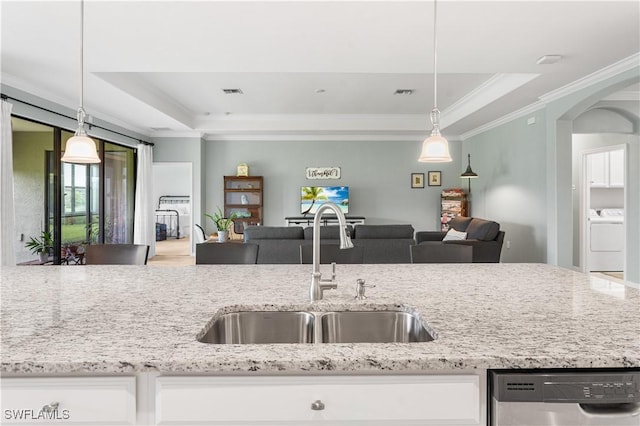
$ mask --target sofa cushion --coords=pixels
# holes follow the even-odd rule
[[[244,240],[249,241],[259,239],[303,239],[304,235],[302,227],[279,227],[267,226],[269,227],[261,226],[250,226],[244,229]]]
[[[331,225],[327,226],[320,226],[320,239],[332,239],[339,240],[340,236],[340,225]],[[313,226],[309,226],[304,229],[304,240],[313,240]],[[350,225],[346,225],[350,236],[354,236],[353,227]]]
[[[444,237],[442,241],[463,240],[465,240],[467,236],[467,233],[465,232],[456,231],[455,229],[450,229]]]
[[[452,219],[449,223],[450,227],[451,228],[455,229],[457,231],[464,232],[468,232],[467,229],[472,220],[472,217],[458,216]]]
[[[482,219],[476,218],[472,218],[466,230],[468,239],[474,239],[482,241],[490,241],[495,239],[498,234],[500,228],[499,224],[493,221]]]
[[[414,229],[412,225],[356,225],[354,231],[354,238],[359,239],[412,239],[414,234]]]

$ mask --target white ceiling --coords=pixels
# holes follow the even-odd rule
[[[433,105],[433,1],[107,1],[85,1],[85,107],[87,113],[150,136],[197,132],[209,139],[288,137],[422,138],[430,130],[429,113]],[[438,2],[438,106],[442,112],[443,132],[449,138],[461,137],[482,125],[538,102],[543,95],[635,55],[640,51],[640,3],[636,0],[614,1],[522,1],[442,0]],[[80,1],[2,1],[2,83],[76,109],[79,103]],[[563,55],[561,62],[551,65],[536,65],[538,57],[552,54]],[[221,89],[240,88],[243,95],[225,95]],[[413,95],[394,95],[395,89],[414,89]]]

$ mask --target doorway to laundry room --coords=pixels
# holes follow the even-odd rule
[[[602,143],[606,146],[582,149],[581,207],[580,211],[581,235],[581,263],[584,272],[604,274],[619,279],[624,279],[626,239],[625,214],[625,170],[626,146],[623,138],[619,139],[614,135],[598,134],[600,135],[574,135],[574,145],[592,146]]]

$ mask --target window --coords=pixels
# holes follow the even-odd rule
[[[67,140],[74,134],[66,130],[13,117],[14,185],[16,216],[16,227],[23,240],[16,243],[17,263],[32,260],[34,256],[24,246],[24,242],[44,230],[52,231],[55,238],[54,260],[59,261],[60,248],[66,245],[88,243],[131,243],[133,239],[133,225],[135,182],[135,149],[96,139],[102,164],[80,164],[62,163],[60,159]]]

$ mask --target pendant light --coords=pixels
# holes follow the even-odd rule
[[[436,163],[452,161],[449,151],[448,142],[440,133],[440,123],[439,125],[440,112],[437,106],[437,17],[437,0],[434,0],[434,106],[431,112],[430,116],[433,128],[430,136],[424,140],[421,153],[418,162],[432,162]]]
[[[471,192],[470,187],[470,179],[476,178],[479,176],[471,169],[470,162],[470,154],[468,154],[468,165],[465,171],[460,176],[460,178],[464,179],[468,179],[468,190],[469,194]]]
[[[77,115],[78,127],[75,132],[74,136],[67,140],[64,154],[61,161],[71,163],[87,164],[94,163],[100,163],[100,159],[97,154],[95,142],[87,136],[84,124],[86,113],[83,107],[83,89],[84,71],[83,67],[84,63],[83,54],[84,16],[84,0],[81,0],[80,39],[80,106],[77,111]]]

